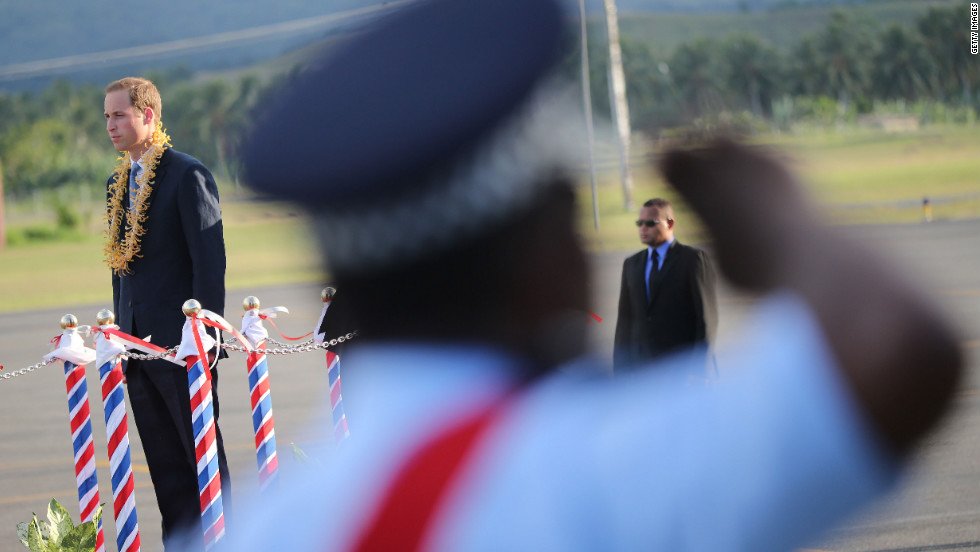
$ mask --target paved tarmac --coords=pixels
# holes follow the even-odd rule
[[[869,511],[813,545],[810,549],[845,552],[907,552],[980,550],[980,361],[980,220],[913,225],[845,227],[843,231],[892,259],[895,269],[918,281],[959,326],[970,369],[957,395],[952,414],[916,455],[897,490]],[[16,537],[15,523],[29,520],[32,510],[43,518],[48,499],[55,497],[77,516],[78,507],[69,437],[63,370],[55,363],[20,377],[0,380],[0,551],[23,550]],[[314,352],[269,358],[280,467],[286,473],[296,462],[289,443],[302,446],[330,429],[311,430],[306,422],[316,412],[327,383],[323,354]],[[257,486],[244,357],[238,352],[220,366],[221,427],[226,440],[233,481],[235,507],[243,506]],[[97,304],[36,312],[0,315],[0,360],[6,373],[35,364],[46,351],[49,339],[60,332],[59,318],[68,311],[77,315],[83,324],[93,323],[96,311],[109,305]],[[317,285],[230,291],[226,303],[229,320],[236,321],[243,296],[256,294],[265,306],[286,305],[292,313],[277,321],[285,335],[301,335],[312,329],[321,309]],[[605,320],[592,326],[591,344],[604,358],[610,358],[622,261],[631,251],[594,253],[594,311]],[[140,531],[144,551],[161,550],[159,518],[138,434],[130,421]],[[101,498],[106,505],[105,530],[107,550],[115,550],[104,421],[97,370],[91,369],[88,378]],[[721,287],[719,342],[736,339],[742,322],[756,299],[726,287]],[[724,377],[725,357],[719,353],[719,366]]]

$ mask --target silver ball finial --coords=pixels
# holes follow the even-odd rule
[[[200,302],[194,299],[189,299],[183,303],[182,309],[183,313],[188,317],[192,316],[196,316],[202,310],[202,306]]]
[[[254,296],[246,296],[243,301],[243,310],[247,311],[260,308],[260,302],[258,298]]]
[[[60,325],[62,329],[73,329],[77,328],[78,324],[78,320],[76,316],[72,314],[67,314],[62,317],[60,321]]]
[[[96,321],[98,325],[102,326],[112,324],[114,323],[115,317],[114,313],[108,309],[103,309],[97,312]]]

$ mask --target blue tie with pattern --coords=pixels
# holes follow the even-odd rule
[[[139,189],[137,183],[137,177],[141,167],[133,162],[129,177],[129,207],[131,211],[135,211],[136,199]]]

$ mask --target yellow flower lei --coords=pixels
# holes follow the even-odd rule
[[[125,152],[118,158],[114,171],[114,181],[109,185],[107,204],[105,232],[106,239],[105,260],[115,275],[131,274],[130,264],[135,258],[140,257],[140,238],[145,232],[143,224],[147,219],[149,200],[156,168],[166,148],[170,146],[170,138],[162,127],[162,123],[158,122],[151,139],[151,144],[144,169],[136,178],[139,190],[135,198],[134,209],[126,209],[123,205],[123,198],[128,187],[128,174],[132,163],[129,154]],[[122,233],[122,226],[125,219],[125,234]]]

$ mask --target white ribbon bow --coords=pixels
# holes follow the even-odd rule
[[[79,366],[87,364],[95,360],[96,356],[95,351],[85,346],[82,335],[74,328],[64,330],[58,340],[57,348],[43,357],[46,361],[55,358],[70,362]]]

